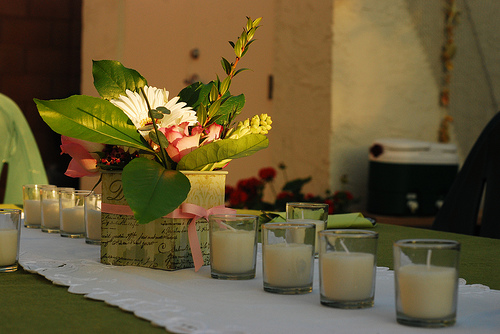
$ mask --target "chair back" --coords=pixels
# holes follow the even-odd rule
[[[32,132],[22,112],[14,101],[0,93],[0,170],[2,171],[0,180],[3,184],[0,185],[0,191],[4,191],[0,195],[0,200],[3,195],[2,203],[19,204],[23,204],[22,195],[22,186],[25,184],[48,184],[48,180],[41,156],[36,142]]]
[[[484,129],[471,150],[445,198],[443,205],[438,212],[433,225],[433,229],[472,235],[477,235],[494,238],[500,238],[500,113],[497,113]],[[482,212],[480,212],[482,202]]]

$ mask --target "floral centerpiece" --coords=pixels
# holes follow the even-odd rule
[[[221,169],[234,159],[248,156],[268,146],[267,132],[271,127],[271,118],[264,114],[255,116],[235,125],[234,120],[241,111],[245,102],[244,95],[232,96],[229,92],[232,79],[244,69],[236,69],[238,62],[247,52],[261,18],[252,21],[249,17],[247,24],[236,43],[230,42],[236,55],[234,63],[222,58],[222,66],[227,77],[222,80],[217,79],[206,84],[197,82],[183,89],[178,96],[169,99],[169,91],[148,86],[146,79],[136,71],[125,67],[117,61],[107,60],[93,61],[94,85],[101,98],[77,95],[61,100],[35,100],[41,117],[54,131],[66,137],[102,144],[101,151],[91,151],[100,156],[94,167],[105,169],[123,169],[123,189],[125,197],[139,223],[146,223],[170,213],[184,201],[190,189],[189,181],[179,170],[194,170],[201,171]],[[79,142],[63,137],[63,144],[77,144]],[[130,161],[124,166],[119,163],[128,157]],[[81,164],[93,163],[87,158]]]
[[[229,90],[233,78],[247,68],[237,69],[237,65],[254,41],[254,35],[262,18],[254,20],[247,18],[246,25],[236,42],[229,42],[234,51],[235,59],[232,63],[223,57],[221,62],[225,75],[223,79],[218,78],[208,83],[196,82],[181,90],[177,96],[170,98],[168,91],[147,85],[147,80],[135,70],[127,68],[117,61],[107,60],[94,61],[92,69],[95,87],[101,98],[78,95],[58,100],[35,100],[39,112],[44,121],[56,132],[62,135],[62,151],[74,156],[65,175],[77,177],[105,170],[120,170],[123,193],[127,203],[138,224],[146,224],[170,214],[186,200],[191,188],[191,182],[183,171],[215,171],[223,168],[233,159],[248,156],[268,146],[268,139],[266,135],[271,128],[271,118],[265,114],[257,115],[236,124],[235,118],[240,114],[245,102],[244,94],[232,96]]]

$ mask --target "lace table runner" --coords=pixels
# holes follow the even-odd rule
[[[325,307],[320,304],[318,270],[316,262],[313,292],[305,295],[278,295],[264,292],[262,287],[261,252],[258,257],[256,278],[248,281],[231,281],[210,279],[210,268],[206,266],[196,273],[191,268],[172,272],[136,267],[123,267],[106,265],[99,263],[100,246],[86,244],[83,239],[71,239],[22,228],[20,263],[26,271],[42,275],[55,284],[67,286],[70,293],[82,294],[91,299],[100,300],[145,319],[174,333],[225,333],[229,334],[294,333],[411,333],[500,333],[500,292],[481,285],[466,285],[464,279],[460,283],[457,325],[443,329],[425,329],[405,327],[396,323],[394,300],[394,273],[386,268],[377,268],[375,306],[369,309],[353,310],[344,310]]]

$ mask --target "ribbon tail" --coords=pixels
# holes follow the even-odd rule
[[[197,272],[203,265],[204,264],[203,257],[198,237],[196,229],[196,223],[197,217],[194,217],[191,221],[188,226],[188,237],[191,251],[195,268],[195,272]]]

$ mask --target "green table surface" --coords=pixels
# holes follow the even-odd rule
[[[41,276],[29,273],[21,269],[12,273],[0,273],[0,333],[143,333],[166,332],[163,328],[155,327],[148,322],[103,302],[87,299],[83,296],[69,293],[66,287],[56,286]],[[486,285],[493,289],[500,290],[500,272],[499,268],[500,250],[500,240],[448,233],[429,230],[382,224],[379,224],[373,229],[379,233],[378,256],[378,266],[386,266],[393,269],[392,250],[393,242],[400,239],[415,238],[434,238],[459,240],[462,244],[460,270],[460,277],[466,279],[468,284],[474,284],[478,283]]]

